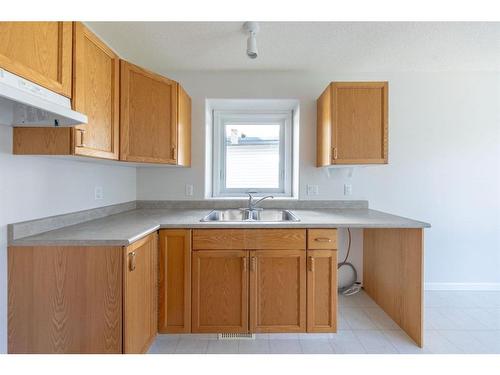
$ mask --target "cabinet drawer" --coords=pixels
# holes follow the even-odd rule
[[[227,249],[250,250],[262,250],[271,249],[275,250],[306,249],[306,231],[303,229],[199,229],[193,231],[193,250],[222,250]]]
[[[337,249],[337,229],[308,229],[308,249]]]

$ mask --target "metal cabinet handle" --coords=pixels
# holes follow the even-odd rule
[[[134,271],[136,267],[136,255],[135,251],[128,254],[129,260],[129,269],[130,271]]]
[[[337,149],[337,147],[333,147],[332,150],[332,159],[335,160],[338,158]]]
[[[309,270],[312,272],[314,272],[315,266],[314,257],[310,256],[309,257]]]
[[[84,135],[86,130],[84,129],[74,129],[79,132],[80,136],[80,141],[78,145],[75,147],[86,147],[84,141]]]
[[[319,242],[331,242],[331,239],[326,237],[317,237],[319,238],[315,238],[314,241]]]
[[[251,259],[251,266],[250,264],[251,270],[252,272],[256,271],[257,265],[257,258],[254,256],[252,256]]]
[[[172,146],[171,151],[171,159],[175,160],[176,158],[176,146],[174,146],[176,145]]]

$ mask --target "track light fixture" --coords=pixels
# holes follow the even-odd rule
[[[247,48],[246,52],[248,57],[252,59],[254,59],[258,57],[258,51],[257,46],[256,35],[259,31],[259,24],[256,22],[245,22],[243,26],[243,28],[249,35],[247,41]]]

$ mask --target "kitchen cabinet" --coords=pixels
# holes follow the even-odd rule
[[[160,333],[187,333],[191,332],[191,230],[187,229],[163,229],[159,231],[159,303],[158,328]]]
[[[248,252],[243,250],[201,250],[193,252],[193,279],[192,302],[192,333],[248,333]]]
[[[174,165],[190,166],[190,154],[191,100],[177,82],[122,60],[121,67],[120,115],[121,121],[120,148],[120,159],[126,161],[173,164]]]
[[[337,332],[336,318],[337,312],[337,229],[308,229],[307,270],[307,332]]]
[[[71,97],[72,83],[72,22],[0,22],[0,67],[44,87],[67,97]]]
[[[156,334],[157,308],[157,268],[156,232],[127,247],[113,246],[9,246],[8,254],[8,353],[127,353],[144,352]]]
[[[306,332],[306,271],[305,264],[306,254],[305,250],[259,250],[250,252],[250,331],[258,333],[263,332]]]
[[[88,123],[82,126],[76,126],[73,131],[74,155],[89,156],[110,159],[118,159],[119,153],[119,57],[94,34],[80,22],[76,22],[74,26],[74,48],[73,97],[72,101],[73,109],[87,115]]]
[[[193,229],[193,308],[192,312],[193,332],[217,333],[222,332],[238,333],[245,332],[306,332],[306,230],[302,229]]]
[[[119,57],[96,36],[80,22],[74,22],[73,91],[72,105],[74,110],[84,113],[88,118],[88,124],[65,128],[47,128],[31,127],[13,128],[13,154],[64,155],[74,155],[94,157],[108,159],[118,159],[119,155]]]
[[[133,244],[125,248],[124,253],[124,313],[124,353],[145,353],[156,336],[157,330],[157,254],[157,233],[154,234],[137,241]]]
[[[388,82],[332,82],[317,100],[317,166],[321,167],[339,164],[384,164],[388,162]]]

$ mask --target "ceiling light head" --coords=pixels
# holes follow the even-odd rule
[[[246,53],[249,58],[254,59],[258,57],[258,51],[257,46],[256,35],[259,31],[259,24],[256,22],[245,22],[243,26],[243,28],[249,35],[247,41],[247,49]]]

